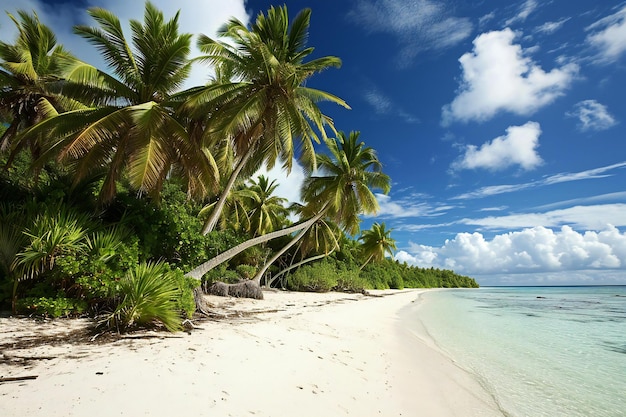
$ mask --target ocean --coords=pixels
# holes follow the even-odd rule
[[[485,287],[478,289],[443,290],[423,293],[419,309],[419,319],[437,345],[461,366],[475,376],[481,384],[494,398],[506,416],[515,417],[626,417],[626,286],[586,286],[582,287]]]

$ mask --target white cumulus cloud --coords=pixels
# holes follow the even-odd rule
[[[587,42],[597,49],[599,54],[599,62],[612,62],[619,58],[626,50],[626,6],[617,12],[598,21],[588,27],[587,30],[591,32],[587,37]]]
[[[539,226],[498,235],[489,240],[480,233],[460,233],[440,247],[434,247],[416,244],[412,244],[408,250],[400,251],[395,256],[397,260],[424,267],[432,267],[452,269],[459,273],[471,275],[484,274],[494,274],[572,271],[614,269],[626,269],[626,234],[615,227],[608,225],[604,230],[579,232],[568,226],[564,226],[557,230]]]
[[[474,145],[468,145],[460,159],[452,164],[452,169],[454,170],[483,168],[494,171],[504,169],[514,165],[518,165],[525,170],[531,170],[542,164],[542,160],[536,150],[539,145],[539,137],[541,133],[540,125],[535,122],[529,122],[521,126],[511,126],[506,130],[506,134],[483,144],[480,148]]]
[[[484,121],[490,119],[499,112],[505,111],[520,115],[529,115],[560,97],[579,71],[577,65],[571,63],[547,72],[530,59],[520,45],[514,43],[516,35],[510,28],[481,34],[473,41],[474,51],[466,53],[459,59],[463,73],[458,94],[451,103],[443,107],[442,124],[447,125],[454,121]]]
[[[579,128],[583,131],[593,130],[595,131],[606,130],[618,123],[613,116],[608,110],[606,106],[594,100],[585,100],[576,104],[572,112],[567,113],[570,117],[575,117],[579,119]]]

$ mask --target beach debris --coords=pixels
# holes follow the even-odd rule
[[[39,375],[29,375],[27,376],[6,377],[0,377],[0,383],[11,382],[22,381],[29,380],[33,380],[39,377],[37,376]]]

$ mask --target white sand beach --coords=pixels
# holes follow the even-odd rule
[[[0,318],[0,378],[37,376],[33,379],[0,382],[0,416],[205,416],[464,416],[502,416],[495,402],[472,376],[439,351],[423,329],[409,318],[419,314],[419,295],[423,290],[375,292],[384,297],[368,297],[361,294],[265,292],[265,301],[210,297],[210,301],[229,317],[196,322],[197,328],[188,333],[144,332],[113,340],[101,338],[91,341],[84,331],[90,325],[87,320],[42,320]]]

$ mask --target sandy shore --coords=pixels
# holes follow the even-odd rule
[[[476,381],[437,349],[424,331],[409,318],[419,314],[419,291],[388,292],[382,297],[367,297],[360,294],[265,292],[265,300],[241,300],[213,297],[209,298],[228,318],[198,322],[195,331],[171,335],[149,331],[116,340],[91,340],[85,331],[89,324],[86,320],[63,320],[37,321],[25,319],[0,318],[0,378],[38,376],[31,380],[0,383],[0,416],[208,416],[464,416],[502,416],[495,403]]]

